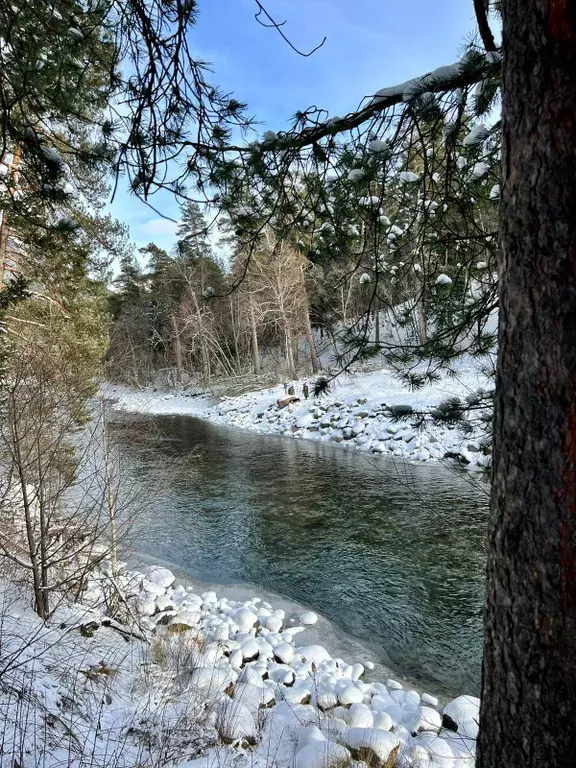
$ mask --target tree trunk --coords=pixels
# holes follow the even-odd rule
[[[499,354],[495,408],[493,481],[487,579],[483,687],[477,767],[487,768],[573,768],[576,757],[576,6],[567,0],[503,0],[504,44],[502,189],[500,219],[501,245]]]
[[[415,309],[417,322],[419,341],[422,345],[426,344],[428,340],[427,329],[427,322],[425,310],[424,295],[424,287],[425,281],[423,277],[417,276],[417,292]]]
[[[250,315],[251,337],[251,344],[254,368],[254,373],[259,376],[260,373],[260,366],[259,347],[257,329],[253,303],[250,298]]]
[[[285,338],[286,352],[286,358],[288,369],[289,377],[292,379],[296,377],[296,372],[294,359],[293,354],[293,347],[292,336],[289,325],[288,321],[284,319]]]
[[[0,215],[1,216],[0,223],[0,258],[1,262],[0,285],[0,291],[4,289],[5,285],[5,275],[9,230],[6,218],[6,212],[1,210]]]
[[[43,619],[47,618],[44,607],[41,572],[40,565],[38,561],[38,545],[34,531],[33,514],[28,492],[28,485],[24,467],[20,444],[20,436],[14,427],[12,433],[14,456],[17,466],[18,477],[21,491],[28,548],[32,573],[35,605],[35,610],[38,616]]]
[[[312,327],[308,310],[306,307],[304,318],[305,326],[305,333],[310,353],[310,358],[312,373],[317,373],[321,368],[314,340]]]
[[[320,365],[314,341],[313,333],[310,318],[310,308],[303,265],[302,265],[301,270],[303,301],[303,318],[305,334],[309,348],[312,373],[317,373],[320,369]]]
[[[174,333],[174,347],[176,367],[176,383],[180,385],[182,382],[182,349],[179,329],[175,314],[172,312],[171,317]]]

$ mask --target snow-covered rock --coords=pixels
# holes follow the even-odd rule
[[[317,614],[311,611],[307,611],[299,615],[298,619],[300,623],[306,626],[314,625],[318,620]]]
[[[253,716],[249,709],[243,704],[232,700],[229,700],[217,710],[217,721],[216,725],[223,739],[230,742],[242,738],[254,739],[257,734],[256,724]]]
[[[140,569],[147,581],[165,589],[171,586],[175,580],[174,574],[167,568],[155,565],[151,565]]]
[[[350,760],[350,753],[346,748],[339,744],[324,740],[325,741],[315,741],[305,746],[297,752],[294,763],[294,768],[336,768]]]
[[[319,664],[330,659],[330,655],[324,647],[319,645],[310,645],[296,648],[296,654],[303,658],[305,660],[315,664]]]
[[[372,728],[350,728],[346,733],[344,737],[344,743],[362,759],[365,757],[370,764],[370,753],[380,762],[385,763],[394,749],[399,746],[399,738],[394,734],[383,730]]]

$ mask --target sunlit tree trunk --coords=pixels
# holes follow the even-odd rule
[[[250,303],[250,317],[251,339],[251,346],[253,359],[254,371],[256,375],[260,375],[260,361],[258,337],[255,314],[252,299],[249,299]]]
[[[174,333],[174,348],[176,368],[176,383],[180,385],[182,382],[182,372],[183,368],[182,359],[182,348],[179,328],[176,315],[172,312],[171,317]]]

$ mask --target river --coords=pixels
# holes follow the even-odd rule
[[[109,428],[128,469],[147,499],[131,546],[142,553],[177,565],[199,580],[216,584],[251,583],[316,609],[343,631],[382,651],[380,660],[415,683],[441,695],[478,694],[480,683],[481,644],[487,491],[481,484],[437,464],[415,465],[346,450],[339,446],[245,432],[185,416],[139,417],[116,413]]]

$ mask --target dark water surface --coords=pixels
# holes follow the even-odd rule
[[[116,414],[110,427],[134,476],[154,501],[133,544],[140,552],[177,564],[202,581],[221,583],[251,582],[315,608],[348,633],[384,647],[391,666],[435,692],[449,694],[479,692],[487,489],[437,464],[415,466],[326,444],[248,433],[184,416],[132,417]]]

